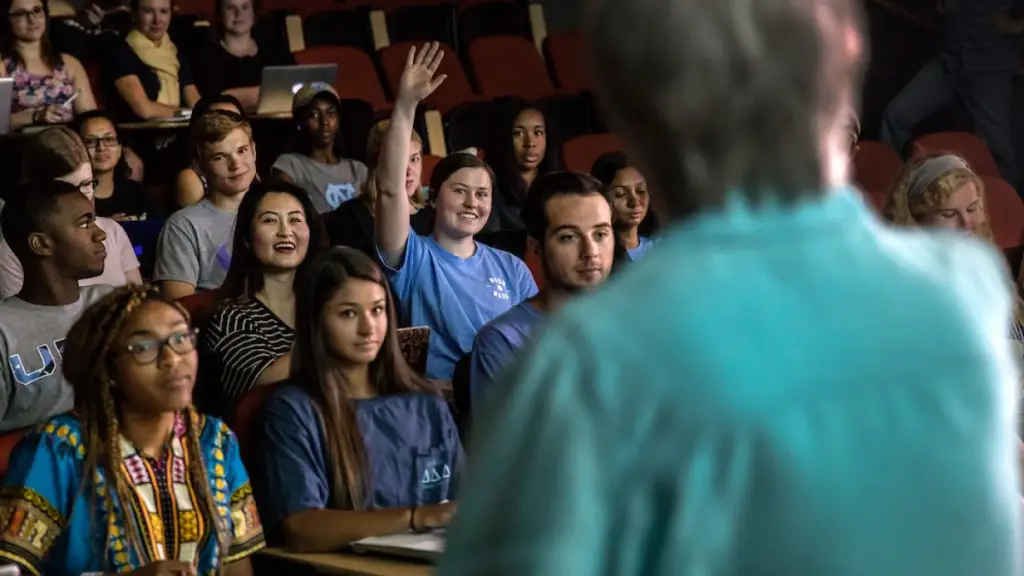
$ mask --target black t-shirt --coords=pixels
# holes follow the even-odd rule
[[[277,41],[267,40],[258,42],[258,53],[253,56],[238,57],[228,53],[217,38],[210,38],[202,51],[198,52],[198,57],[195,61],[195,72],[198,90],[202,94],[219,94],[228,89],[257,86],[261,84],[263,68],[269,66],[288,66],[296,64],[293,56],[286,45]]]
[[[115,182],[113,194],[108,198],[95,197],[95,208],[98,216],[118,219],[139,220],[156,219],[160,217],[156,204],[142,185],[134,180],[126,179],[120,179]]]
[[[110,84],[121,78],[134,75],[138,77],[146,96],[152,101],[156,100],[160,91],[160,82],[156,73],[140,59],[130,45],[123,41],[114,45],[111,51],[109,66],[106,67]],[[115,109],[119,118],[128,121],[141,121],[111,85],[113,92],[107,102],[116,103]],[[187,62],[179,49],[178,58],[180,66],[178,79],[182,92],[182,107],[184,107],[184,89],[190,85],[195,85],[195,81]]]
[[[374,219],[369,209],[363,201],[357,197],[342,203],[338,208],[323,215],[322,219],[332,246],[346,246],[359,249],[376,261],[377,257],[374,240]],[[416,234],[423,235],[429,234],[432,230],[433,224],[433,210],[428,208],[420,210],[410,218],[411,227]]]

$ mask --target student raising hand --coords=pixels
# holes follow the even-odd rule
[[[437,42],[433,42],[422,47],[417,51],[416,47],[411,47],[407,56],[406,66],[400,79],[397,100],[398,105],[414,106],[434,92],[443,82],[446,78],[445,74],[434,77],[444,57],[444,53]]]

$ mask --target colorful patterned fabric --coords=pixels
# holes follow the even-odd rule
[[[74,82],[64,65],[56,66],[50,75],[36,75],[28,72],[11,58],[3,59],[4,77],[12,77],[14,81],[11,113],[16,113],[28,109],[46,105],[60,105],[67,101],[76,91]],[[70,119],[71,112],[69,109],[68,114]]]
[[[0,492],[0,560],[16,563],[27,575],[78,575],[91,572],[126,572],[154,562],[173,559],[197,563],[199,574],[216,574],[218,545],[199,490],[188,473],[190,463],[195,457],[187,443],[185,417],[179,416],[168,450],[159,459],[142,455],[128,440],[121,438],[122,464],[117,472],[128,480],[131,500],[126,509],[114,494],[114,510],[107,510],[104,504],[108,491],[115,491],[107,470],[100,468],[93,482],[82,485],[86,451],[78,419],[66,413],[50,420],[24,439],[15,450]],[[207,474],[207,481],[221,521],[226,524],[230,538],[224,562],[229,563],[246,557],[264,547],[264,537],[246,470],[242,464],[235,435],[218,419],[199,416],[197,422],[201,455]],[[127,530],[135,530],[142,550],[129,550]]]

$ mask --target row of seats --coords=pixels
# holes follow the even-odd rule
[[[943,152],[953,153],[963,158],[982,179],[985,186],[985,202],[996,243],[1004,250],[1024,245],[1024,203],[1014,187],[1002,179],[993,155],[984,142],[974,134],[967,132],[941,132],[922,136],[914,140],[911,146],[911,158],[917,158]],[[884,205],[889,188],[898,180],[904,164],[898,154],[888,144],[872,141],[861,141],[853,162],[855,180],[879,211]]]

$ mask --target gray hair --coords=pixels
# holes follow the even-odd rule
[[[850,29],[861,42],[859,3],[849,0],[590,0],[589,42],[594,74],[613,124],[638,153],[638,164],[656,181],[661,203],[674,219],[723,204],[730,192],[739,192],[754,201],[770,196],[784,201],[822,193],[824,174],[820,150],[824,137],[860,90],[861,49],[850,49]]]

